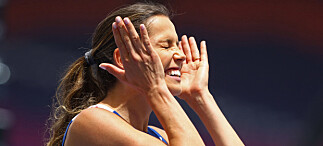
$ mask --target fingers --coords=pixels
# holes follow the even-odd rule
[[[124,62],[124,59],[128,59],[129,57],[127,49],[126,49],[121,37],[119,30],[117,27],[117,25],[115,21],[112,25],[112,28],[114,29],[112,29],[115,41],[115,42],[121,53],[120,53],[122,57],[122,61]]]
[[[192,62],[192,58],[189,44],[187,38],[187,37],[185,34],[183,37],[182,35],[181,44],[181,45],[185,55],[186,55],[186,59],[187,63],[188,63]]]
[[[188,40],[186,35],[185,34],[182,38],[182,40],[179,44],[179,49],[183,50],[186,56],[187,63],[200,61],[204,61],[208,62],[207,50],[206,46],[206,42],[204,41],[203,40],[200,44],[200,51],[199,53],[198,47],[196,41],[194,37],[190,37]]]
[[[141,39],[139,36],[134,26],[130,20],[130,19],[126,17],[123,22],[120,16],[117,16],[116,19],[117,31],[114,32],[118,33],[119,30],[119,35],[117,39],[119,39],[119,43],[121,47],[122,45],[124,49],[120,49],[123,50],[127,50],[120,53],[126,52],[125,56],[127,55],[134,60],[138,61],[142,59],[145,60],[146,55],[144,54],[150,54],[153,50],[148,34],[148,32],[146,28],[143,24],[140,25]]]
[[[116,23],[118,27],[117,27],[120,33],[120,37],[124,45],[124,47],[127,51],[129,54],[129,59],[141,60],[140,59],[140,57],[135,49],[135,47],[133,45],[132,41],[130,37],[129,31],[126,26],[124,22],[121,18],[122,17],[118,16],[115,19]],[[128,18],[129,22],[128,20],[128,26],[130,22],[130,21]],[[135,37],[134,35],[133,37]]]
[[[143,53],[143,51],[144,47],[143,49],[142,44],[139,36],[134,26],[130,20],[130,19],[126,17],[127,18],[124,18],[125,25],[129,33],[129,36],[131,40],[133,47],[139,54],[141,57]]]
[[[148,32],[144,24],[141,24],[140,27],[141,38],[144,45],[148,54],[150,54],[154,51],[152,46],[150,42],[149,35],[148,37]]]
[[[198,61],[196,62],[200,61],[200,54],[194,37],[190,37],[188,41],[186,34],[182,38],[181,45],[179,46],[184,52],[186,56],[187,63],[193,62]]]
[[[109,72],[109,73],[113,75],[120,80],[124,80],[123,81],[125,80],[125,75],[124,77],[125,72],[126,71],[112,64],[108,63],[101,63],[99,66],[100,68],[105,70]]]
[[[207,52],[206,41],[202,41],[200,44],[201,56],[201,61],[205,61],[208,62],[208,57]]]
[[[192,61],[199,61],[200,60],[200,56],[198,48],[194,37],[190,37],[189,39],[189,43],[192,57]]]

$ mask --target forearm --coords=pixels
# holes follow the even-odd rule
[[[152,108],[158,119],[162,125],[167,134],[169,139],[170,145],[204,145],[204,144],[199,134],[194,126],[189,119],[184,111],[179,104],[166,87],[157,87],[157,88],[153,90],[149,93],[147,97],[150,104]]]
[[[233,145],[235,146],[240,145],[244,145],[243,143],[237,134],[231,126],[221,111],[210,92],[206,91],[200,94],[195,98],[189,98],[193,100],[187,102],[190,106],[198,115],[206,127],[210,134],[214,142],[217,146],[228,145]]]

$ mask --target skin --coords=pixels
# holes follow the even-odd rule
[[[187,39],[184,35],[180,43],[173,23],[165,16],[157,15],[149,18],[146,23],[149,27],[149,33],[144,25],[140,25],[141,36],[139,36],[128,18],[121,19],[120,17],[116,17],[116,22],[112,25],[116,43],[118,47],[114,53],[114,58],[115,64],[103,63],[99,66],[118,78],[116,86],[110,90],[108,96],[99,104],[105,104],[118,112],[125,119],[123,119],[112,113],[98,108],[92,108],[83,110],[72,124],[68,132],[67,139],[64,145],[166,145],[160,140],[145,133],[148,127],[149,114],[153,111],[165,130],[153,127],[157,131],[165,138],[170,145],[204,145],[203,141],[192,123],[174,97],[178,96],[186,101],[197,113],[208,129],[213,139],[217,145],[244,145],[225,118],[215,102],[207,87],[208,83],[208,64],[205,40],[201,44],[201,53],[199,52],[194,38]],[[181,77],[173,77],[169,75],[169,70],[181,70]]]
[[[186,58],[186,57],[183,51],[179,49],[179,44],[178,37],[176,32],[175,27],[168,17],[162,16],[153,16],[147,20],[148,24],[150,24],[149,27],[150,30],[149,37],[153,47],[156,52],[161,60],[165,73],[165,80],[168,88],[172,94],[174,96],[178,96],[182,92],[181,81],[179,81],[173,78],[169,75],[167,75],[166,71],[170,69],[178,70],[180,71],[184,62]]]

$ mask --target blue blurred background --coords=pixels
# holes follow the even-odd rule
[[[198,41],[207,40],[210,66],[210,83],[209,87],[221,109],[246,145],[257,146],[282,145],[286,146],[303,145],[309,145],[316,146],[323,145],[323,19],[323,1],[315,0],[265,0],[261,1],[249,0],[242,1],[238,0],[225,1],[221,0],[188,0],[184,1],[175,0],[171,1],[158,1],[172,7],[177,14],[173,20],[176,26],[179,36],[186,34],[190,36],[195,36]],[[83,54],[90,45],[90,37],[96,26],[108,13],[118,7],[136,2],[132,0],[63,0],[0,0],[0,145],[11,146],[26,146],[43,145],[46,128],[45,124],[50,112],[50,105],[60,78],[66,67]],[[181,100],[183,106],[200,132],[207,145],[213,145],[212,140],[194,112]],[[159,125],[154,116],[151,117],[151,124]]]

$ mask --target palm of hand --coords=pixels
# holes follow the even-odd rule
[[[188,63],[184,63],[182,67],[181,74],[181,80],[182,92],[180,96],[179,97],[185,100],[187,98],[194,96],[194,94],[199,93],[208,86],[208,64],[206,64],[202,61],[197,61],[199,60],[192,62]]]
[[[181,80],[182,92],[180,96],[179,94],[179,97],[187,101],[188,100],[193,99],[197,97],[203,93],[203,92],[208,91],[208,74],[209,68],[207,56],[206,46],[205,41],[202,41],[200,46],[201,50],[201,52],[199,52],[195,39],[192,37],[188,40],[185,34],[182,38],[182,40],[179,44],[179,48],[185,53],[186,57],[186,61],[183,62],[183,65],[181,71]]]

